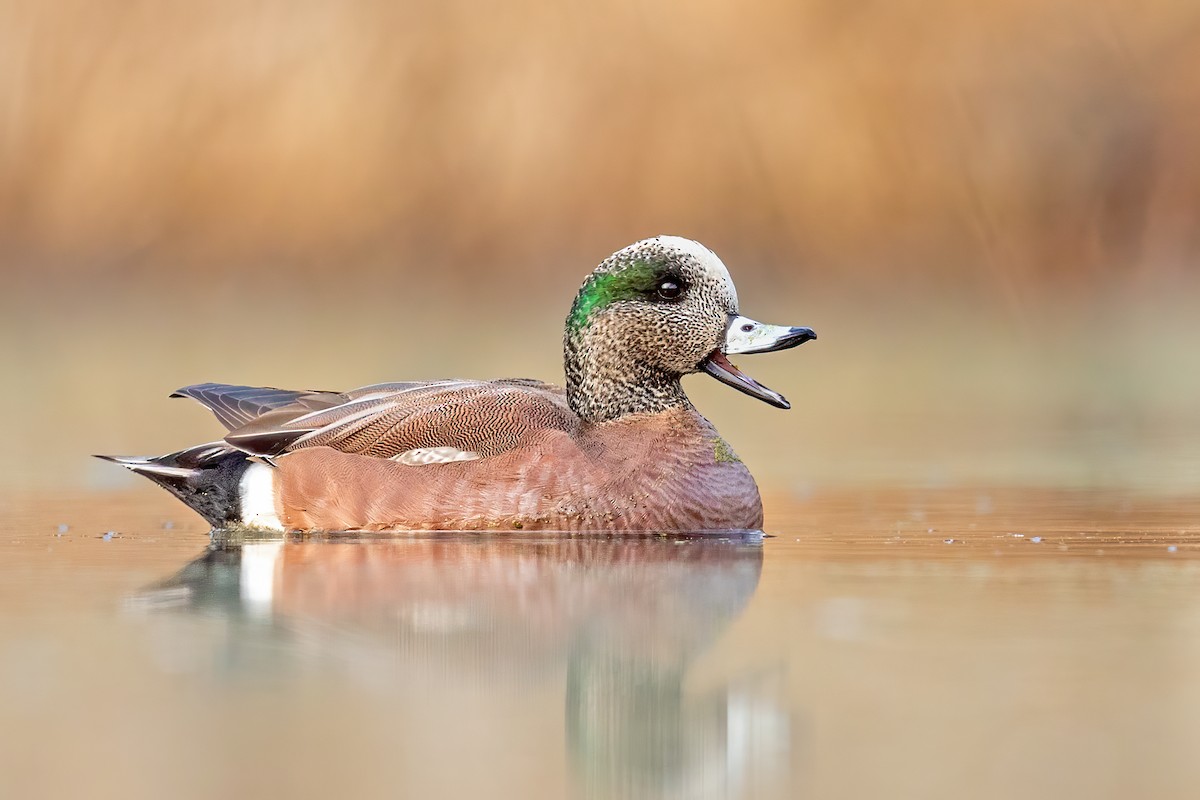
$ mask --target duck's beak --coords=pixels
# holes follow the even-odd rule
[[[700,366],[704,371],[721,381],[743,392],[779,408],[788,409],[791,405],[783,396],[759,383],[742,372],[728,360],[727,355],[766,353],[791,348],[818,337],[811,328],[769,325],[741,316],[732,316],[728,327],[724,344],[709,355]]]

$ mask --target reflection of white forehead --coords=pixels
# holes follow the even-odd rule
[[[648,243],[657,242],[669,249],[690,255],[698,262],[702,270],[720,281],[724,282],[727,287],[735,309],[738,305],[736,288],[726,267],[718,256],[708,248],[696,241],[678,236],[663,235],[636,244],[626,249],[632,249]]]

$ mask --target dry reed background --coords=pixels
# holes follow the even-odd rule
[[[665,231],[699,238],[721,253],[738,280],[746,314],[817,327],[820,342],[743,366],[794,399],[799,410],[784,416],[698,377],[693,395],[770,486],[787,489],[848,482],[1125,484],[1200,487],[1200,286],[1195,279],[1200,237],[1200,7],[1190,2],[863,2],[492,4],[461,2],[9,2],[0,2],[0,255],[4,265],[0,360],[10,388],[0,398],[9,455],[0,482],[14,487],[118,481],[83,453],[169,450],[215,433],[202,414],[162,399],[175,386],[204,379],[337,388],[385,379],[453,374],[558,376],[558,328],[579,278],[611,249]]]

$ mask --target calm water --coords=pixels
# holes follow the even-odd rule
[[[1195,797],[1200,788],[1200,500],[1108,493],[860,490],[768,498],[768,537],[635,538],[457,535],[217,540],[164,494],[145,489],[104,494],[0,497],[0,797],[471,797],[1058,798]]]

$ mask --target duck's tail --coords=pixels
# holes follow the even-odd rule
[[[176,496],[216,528],[249,525],[260,527],[280,527],[273,506],[273,467],[253,460],[245,453],[221,441],[196,446],[158,457],[135,457],[100,455],[95,457],[116,463],[150,479]]]

